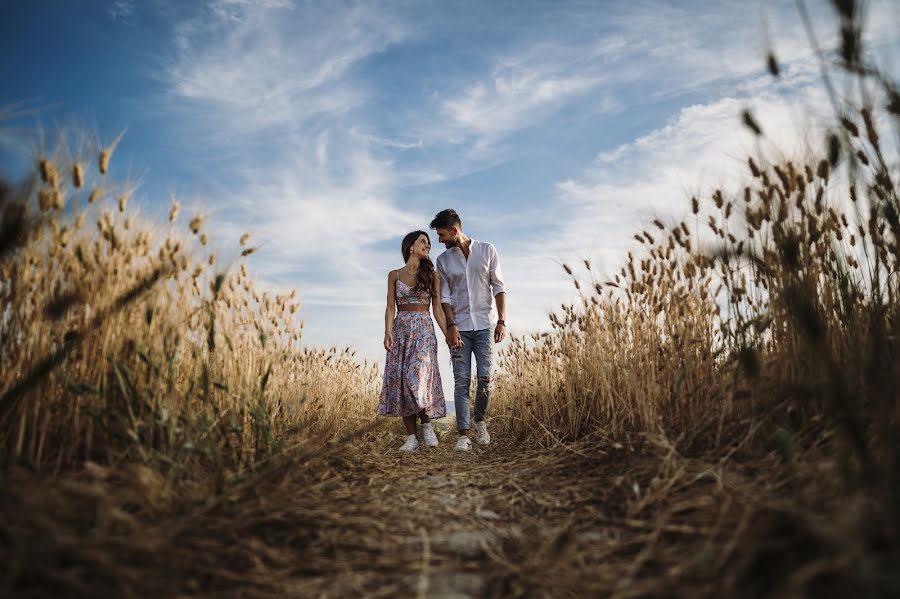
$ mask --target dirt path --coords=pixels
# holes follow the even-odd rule
[[[571,506],[562,490],[546,483],[546,455],[516,453],[512,447],[499,444],[463,453],[453,451],[453,437],[447,434],[438,448],[409,455],[396,452],[400,436],[368,443],[353,453],[332,458],[333,493],[336,528],[323,529],[322,540],[326,539],[331,570],[302,583],[304,594],[339,597],[356,596],[480,597],[501,590],[496,587],[503,571],[519,571],[531,553],[540,553],[555,535],[549,514],[560,516]],[[539,479],[535,479],[535,466],[543,466]]]
[[[520,442],[497,435],[493,444],[464,453],[453,451],[455,434],[444,431],[439,448],[406,455],[395,450],[403,442],[397,427],[383,426],[351,441],[290,451],[243,480],[221,481],[215,488],[167,487],[155,472],[138,464],[113,470],[94,465],[72,478],[49,482],[27,476],[12,480],[0,495],[6,517],[0,524],[9,540],[7,580],[9,596],[160,597],[552,597],[721,596],[723,589],[743,588],[744,564],[734,559],[738,539],[751,529],[747,517],[759,507],[759,487],[748,485],[754,472],[682,457],[658,443],[633,449],[616,444],[524,449]],[[751,596],[762,590],[747,587]]]
[[[507,440],[465,453],[453,451],[455,435],[446,432],[439,448],[406,455],[396,451],[403,438],[396,434],[373,435],[361,445],[344,448],[327,457],[313,480],[286,474],[276,489],[255,488],[254,498],[235,497],[232,506],[245,514],[219,513],[216,520],[244,522],[243,533],[232,537],[236,548],[249,548],[260,574],[278,572],[277,579],[234,574],[250,586],[220,587],[215,580],[193,581],[187,586],[200,594],[323,597],[419,597],[452,598],[495,596],[655,596],[671,582],[687,594],[699,576],[728,557],[714,547],[730,536],[735,503],[718,504],[708,492],[722,489],[721,477],[702,473],[703,465],[675,464],[669,456],[633,454],[621,446],[590,454],[562,447],[552,450],[524,449]]]

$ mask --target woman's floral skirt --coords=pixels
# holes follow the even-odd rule
[[[407,416],[416,414],[424,409],[427,417],[440,418],[447,414],[438,363],[437,340],[430,312],[400,311],[395,319],[393,329],[393,346],[386,359],[383,385],[378,405],[378,414],[385,416]]]

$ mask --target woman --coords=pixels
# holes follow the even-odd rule
[[[416,416],[421,420],[425,445],[435,447],[439,444],[430,419],[445,417],[446,409],[438,365],[436,335],[429,310],[433,306],[434,317],[446,339],[447,332],[445,317],[440,304],[440,280],[429,257],[431,245],[429,235],[423,231],[414,231],[404,237],[401,248],[405,266],[388,274],[384,345],[387,352],[383,384],[378,407],[379,416],[402,416],[408,436],[400,451],[409,452],[418,450],[420,446],[416,434]]]

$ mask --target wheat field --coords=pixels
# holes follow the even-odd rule
[[[358,364],[349,350],[312,348],[302,344],[303,322],[298,323],[296,291],[279,295],[257,290],[246,266],[256,248],[248,244],[249,234],[223,261],[210,251],[203,215],[181,215],[178,200],[173,201],[165,224],[154,224],[129,204],[129,191],[105,180],[112,150],[104,148],[90,164],[85,158],[58,153],[38,156],[35,176],[19,188],[4,187],[4,242],[8,244],[2,264],[4,313],[0,354],[7,385],[2,401],[3,425],[0,439],[6,454],[37,469],[58,471],[88,459],[112,463],[136,459],[164,468],[197,468],[209,464],[237,471],[273,454],[295,433],[337,436],[357,417],[371,417],[368,401],[379,383],[377,365]]]
[[[303,339],[302,307],[296,293],[263,291],[253,277],[256,241],[250,231],[231,250],[212,252],[214,236],[203,213],[185,214],[175,198],[163,220],[143,214],[130,184],[109,180],[117,141],[85,150],[66,136],[36,154],[32,174],[23,181],[0,180],[0,511],[0,591],[4,596],[317,597],[369,596],[614,597],[695,596],[897,596],[900,592],[900,447],[900,196],[900,88],[853,44],[859,23],[838,10],[844,39],[839,58],[824,71],[859,92],[829,95],[836,112],[820,150],[793,157],[748,156],[738,193],[719,189],[687,199],[681,218],[656,218],[634,233],[635,248],[614,273],[599,273],[590,262],[563,265],[580,298],[550,313],[551,331],[515,336],[502,354],[490,419],[496,444],[463,457],[452,454],[450,432],[443,432],[440,450],[427,455],[398,456],[399,430],[374,418],[382,366],[359,360],[349,348],[312,348]],[[758,139],[765,139],[765,126],[748,110],[739,117]],[[778,77],[777,59],[769,56],[770,73]]]

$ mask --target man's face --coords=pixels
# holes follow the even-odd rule
[[[454,247],[458,247],[459,243],[458,242],[459,230],[456,226],[448,228],[436,228],[435,230],[438,237],[438,241],[444,244],[447,249]]]

